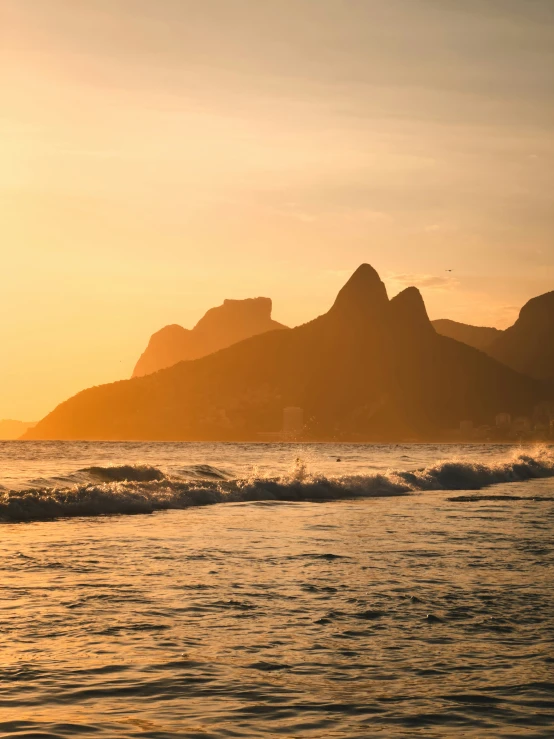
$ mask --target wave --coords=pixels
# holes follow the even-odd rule
[[[145,465],[120,465],[118,466],[104,467],[96,466],[82,469],[78,472],[88,475],[92,478],[105,482],[114,482],[131,481],[140,482],[159,481],[165,479],[165,474],[160,470],[154,467]]]
[[[129,481],[142,482],[159,481],[167,479],[166,474],[158,468],[147,465],[121,465],[107,467],[97,466],[80,469],[76,476],[86,476],[95,481],[110,482],[118,482]],[[189,478],[227,479],[229,475],[222,470],[207,464],[200,464],[184,468],[179,471],[179,477],[183,476]]]
[[[156,467],[125,465],[110,467],[92,467],[78,472],[88,475],[91,481],[66,487],[46,486],[17,491],[0,489],[0,522],[20,522],[51,519],[61,517],[150,513],[157,511],[228,502],[271,501],[324,501],[354,498],[393,496],[436,490],[477,490],[499,483],[522,482],[527,480],[554,476],[554,449],[539,447],[527,453],[515,453],[507,459],[486,464],[477,461],[459,460],[441,461],[429,467],[410,471],[390,471],[380,474],[327,477],[309,472],[304,464],[298,460],[289,474],[279,477],[259,477],[229,480],[223,472],[208,465],[197,466],[196,473],[200,479],[184,479],[167,475]]]

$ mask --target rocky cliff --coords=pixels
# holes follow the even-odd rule
[[[225,300],[223,304],[208,311],[191,331],[176,324],[170,325],[153,334],[146,349],[139,359],[133,373],[133,377],[143,376],[171,366],[181,361],[196,359],[227,347],[241,340],[269,331],[287,328],[271,318],[272,306],[271,299],[264,297],[242,300]]]

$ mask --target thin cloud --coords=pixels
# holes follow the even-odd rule
[[[496,326],[500,328],[506,328],[513,325],[517,319],[521,310],[521,306],[500,306],[490,311],[491,322]]]
[[[401,290],[413,286],[427,290],[443,291],[452,289],[458,286],[458,280],[452,276],[446,275],[445,276],[426,274],[390,274],[385,278],[387,283]]]

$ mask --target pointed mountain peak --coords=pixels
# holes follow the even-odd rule
[[[390,302],[390,306],[392,319],[398,330],[402,330],[408,332],[415,332],[420,336],[422,332],[431,333],[435,333],[428,316],[423,298],[419,290],[415,287],[408,287],[393,298]]]
[[[375,269],[368,264],[362,264],[356,270],[338,294],[331,310],[333,314],[345,313],[350,315],[355,314],[365,315],[372,314],[384,308],[388,303],[388,298],[385,286]]]
[[[391,299],[391,305],[417,307],[426,311],[424,301],[419,289],[414,286],[411,286],[406,288]]]

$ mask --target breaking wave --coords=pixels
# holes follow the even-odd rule
[[[77,484],[61,487],[55,485],[15,491],[0,488],[0,522],[23,522],[64,517],[115,514],[136,514],[228,502],[269,501],[319,501],[400,495],[435,490],[478,490],[491,485],[554,476],[554,449],[539,447],[527,453],[515,453],[505,460],[484,464],[477,461],[459,460],[441,461],[429,467],[410,471],[393,470],[380,474],[335,476],[324,476],[309,472],[303,462],[298,459],[290,473],[280,477],[253,476],[249,478],[230,480],[224,472],[206,464],[184,469],[186,477],[170,476],[153,466],[135,465],[85,468],[76,473]]]
[[[118,465],[120,466],[99,467],[91,467],[80,470],[77,474],[81,474],[87,475],[98,481],[107,482],[142,482],[159,481],[167,479],[166,474],[157,468],[147,465]],[[228,478],[227,473],[215,467],[206,464],[202,464],[183,468],[179,474],[187,477],[198,478],[219,479],[223,480]]]

